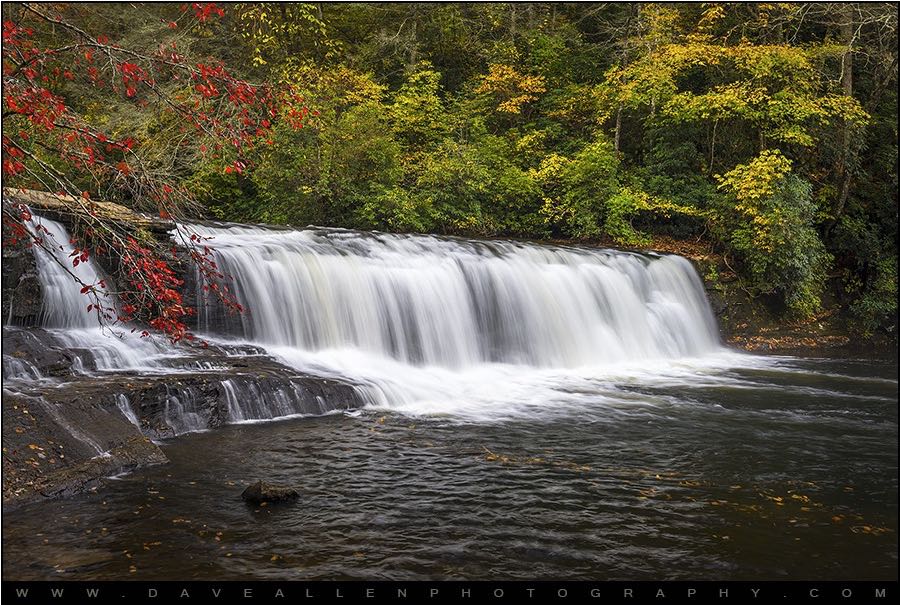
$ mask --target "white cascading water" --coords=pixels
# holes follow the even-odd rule
[[[691,264],[681,257],[492,241],[474,241],[418,235],[393,235],[330,229],[291,231],[242,226],[212,227],[193,225],[191,231],[205,237],[219,268],[233,280],[228,284],[247,312],[228,318],[215,303],[198,310],[199,329],[254,343],[298,370],[353,382],[358,397],[372,406],[417,415],[441,415],[487,420],[599,402],[611,384],[652,375],[684,375],[699,366],[685,362],[706,356],[699,365],[710,368],[723,351],[703,287]],[[202,280],[197,279],[198,300],[202,300]]]
[[[40,233],[29,223],[32,233],[43,239],[43,246],[33,246],[38,277],[41,285],[42,303],[39,325],[51,332],[56,340],[71,349],[84,351],[90,358],[90,362],[99,370],[118,370],[126,368],[152,368],[152,359],[164,353],[165,349],[152,340],[114,334],[110,329],[102,327],[95,313],[87,312],[87,306],[96,301],[92,298],[81,293],[80,286],[73,275],[86,285],[93,285],[107,278],[91,259],[74,266],[72,254],[76,248],[70,243],[70,236],[61,223],[35,215],[35,223],[43,227]],[[119,305],[115,296],[103,296],[100,301],[106,306],[115,308]]]
[[[677,381],[715,368],[724,358],[716,327],[699,278],[690,263],[681,257],[495,241],[474,241],[418,235],[393,235],[326,229],[295,231],[238,226],[216,227],[192,225],[189,230],[202,236],[246,313],[229,317],[212,301],[198,309],[198,331],[212,342],[226,340],[252,343],[299,372],[351,385],[352,398],[372,406],[407,413],[487,420],[564,409],[570,406],[631,405],[620,385],[667,377]],[[47,250],[34,248],[43,295],[42,324],[61,345],[84,357],[84,373],[124,370],[153,372],[204,371],[165,342],[141,338],[124,328],[124,339],[99,326],[67,267],[88,285],[105,277],[91,260],[71,268],[72,246],[65,228],[54,220],[36,218],[50,233]],[[346,408],[350,401],[325,401],[291,378],[264,386],[249,375],[221,381],[220,397],[230,422],[248,422]],[[165,403],[165,420],[174,435],[209,428],[197,393],[190,385],[171,389]],[[4,355],[6,377],[36,378],[32,369]],[[135,425],[127,399],[116,399],[122,414]],[[198,300],[203,301],[202,281],[197,280]],[[162,358],[189,364],[179,369]]]
[[[718,349],[718,335],[701,283],[689,261],[677,256],[651,256],[622,252],[541,246],[509,242],[478,242],[423,236],[368,234],[338,230],[277,231],[246,227],[219,228],[191,227],[208,240],[221,271],[233,278],[232,290],[248,312],[241,317],[240,336],[259,344],[313,350],[352,348],[410,364],[460,369],[491,362],[527,365],[542,368],[569,368],[630,360],[697,356]],[[211,313],[201,313],[201,329]]]

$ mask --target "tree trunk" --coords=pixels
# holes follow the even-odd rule
[[[617,109],[615,129],[614,140],[614,147],[617,154],[620,150],[620,145],[622,122],[622,110],[621,106]]]
[[[832,208],[831,217],[824,232],[828,235],[837,223],[842,215],[849,197],[852,175],[851,165],[858,146],[853,144],[853,133],[850,125],[845,119],[841,135],[841,150],[835,172],[839,185],[839,191]],[[845,96],[852,97],[853,91],[853,73],[854,7],[851,3],[844,6],[844,19],[841,25],[841,33],[842,41],[846,46],[842,58],[841,67],[842,71],[841,76],[842,91]]]
[[[417,62],[417,18],[414,17],[412,22],[411,39],[409,50],[409,56],[407,69],[408,73],[413,73]]]

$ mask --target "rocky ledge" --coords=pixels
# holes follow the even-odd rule
[[[241,419],[263,419],[298,414],[320,414],[335,409],[358,407],[361,403],[352,384],[326,377],[300,373],[275,361],[256,347],[237,345],[186,349],[183,355],[166,361],[169,366],[150,373],[131,371],[102,372],[93,369],[90,352],[59,346],[52,331],[4,327],[3,331],[4,353],[4,374],[2,416],[3,464],[2,496],[4,509],[47,498],[70,495],[102,485],[106,477],[166,461],[164,440],[187,432],[212,429]]]

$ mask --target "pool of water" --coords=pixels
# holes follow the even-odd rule
[[[175,438],[162,446],[171,463],[113,479],[92,493],[23,507],[3,515],[3,579],[19,579],[554,579],[617,580],[716,579],[897,579],[897,370],[895,364],[866,361],[765,358],[764,362],[717,368],[713,371],[628,375],[573,382],[564,405],[550,402],[512,414],[410,413],[404,410],[376,409],[311,418],[241,425]],[[296,486],[302,495],[295,504],[247,506],[239,495],[255,479]]]

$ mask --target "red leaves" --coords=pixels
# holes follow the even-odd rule
[[[77,267],[80,263],[87,262],[89,258],[89,252],[85,249],[81,249],[76,247],[69,257],[74,259],[72,260],[73,267]],[[86,293],[82,290],[82,294]]]
[[[2,141],[3,158],[2,163],[2,173],[6,176],[14,176],[22,172],[25,168],[24,163],[19,159],[25,157],[20,148],[13,144],[9,137],[3,136]]]
[[[219,94],[218,89],[212,84],[205,85],[199,84],[194,87],[200,94],[206,98],[211,98]]]
[[[230,165],[225,167],[224,172],[227,174],[234,172],[241,174],[246,167],[245,163],[241,161],[235,161]]]
[[[143,170],[139,147],[127,132],[109,136],[95,126],[104,121],[90,119],[68,101],[73,91],[89,85],[95,87],[101,113],[103,95],[120,95],[134,100],[135,112],[151,100],[188,134],[184,141],[220,158],[227,152],[226,171],[241,173],[249,169],[244,159],[246,150],[271,139],[273,126],[286,103],[294,108],[289,120],[298,124],[307,112],[292,90],[250,83],[230,73],[223,64],[213,61],[194,63],[177,53],[175,41],[162,40],[155,51],[120,48],[103,35],[78,33],[74,28],[56,26],[54,35],[49,35],[49,22],[65,23],[66,3],[47,8],[36,3],[22,20],[32,19],[46,29],[37,40],[53,40],[54,49],[38,45],[32,31],[11,20],[3,22],[4,118],[2,173],[5,178],[56,183],[56,169],[72,182],[51,185],[76,198],[93,222],[104,222],[90,196],[70,183],[92,183],[95,192],[119,190],[122,199],[132,199],[156,204],[163,218],[178,218],[179,211],[191,198],[190,192],[176,186],[174,178]],[[91,235],[83,228],[78,237],[90,237],[92,254],[119,256],[122,309],[114,310],[93,300],[90,309],[111,320],[127,321],[136,318],[165,333],[172,341],[191,340],[182,320],[189,313],[178,292],[180,281],[164,261],[135,241],[122,242],[98,229]],[[224,10],[214,3],[184,4],[182,18],[159,22],[159,30],[193,27],[224,15]],[[196,250],[190,245],[190,256],[208,282],[224,278],[207,250]],[[26,229],[14,214],[3,218],[12,225],[5,233],[43,245],[38,227]],[[78,247],[69,259],[74,267],[90,260],[87,248]],[[225,287],[211,289],[224,300],[232,298]],[[85,294],[97,297],[96,285],[90,285]],[[26,209],[21,212],[22,223],[32,220]],[[240,305],[230,299],[229,308],[241,311]],[[202,246],[199,236],[192,243]]]
[[[191,6],[194,11],[196,17],[201,23],[207,21],[213,13],[219,17],[224,17],[224,10],[216,5],[216,3],[199,3],[195,2]]]
[[[137,90],[137,85],[143,82],[152,85],[152,81],[149,76],[146,70],[134,63],[125,61],[118,64],[117,67],[121,74],[122,81],[125,86],[125,92],[127,97],[135,97]]]
[[[183,283],[165,261],[158,258],[148,249],[142,246],[133,238],[128,238],[122,259],[127,280],[134,291],[123,295],[125,301],[122,307],[123,317],[131,317],[140,309],[147,318],[150,326],[164,333],[173,343],[193,338],[189,333],[185,324],[181,320],[184,316],[192,314],[192,310],[184,307],[180,293],[175,289]],[[149,332],[143,331],[142,337],[149,336]]]

